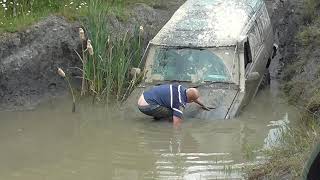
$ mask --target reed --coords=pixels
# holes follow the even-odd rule
[[[85,27],[86,37],[88,40],[82,54],[78,53],[79,58],[82,60],[83,64],[82,72],[83,71],[85,81],[88,85],[87,89],[89,93],[95,97],[104,98],[108,100],[110,99],[114,99],[118,101],[122,101],[136,82],[137,78],[133,81],[129,79],[129,69],[140,66],[141,54],[142,49],[141,34],[144,31],[142,27],[136,27],[133,33],[128,31],[122,34],[112,34],[108,28],[107,19],[106,15],[110,10],[110,6],[100,6],[103,4],[102,0],[90,0],[88,4],[89,4],[87,17],[84,23]],[[86,90],[83,90],[81,94],[84,95]]]
[[[76,102],[75,97],[73,90],[73,89],[70,82],[68,77],[66,75],[64,71],[60,68],[58,68],[57,71],[60,76],[64,78],[68,85],[70,92],[72,96],[73,102],[72,106],[72,110],[73,114],[75,111],[75,107],[76,109],[75,104],[75,100]]]

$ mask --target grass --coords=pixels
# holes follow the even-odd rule
[[[16,32],[22,30],[38,21],[42,18],[47,16],[51,14],[58,14],[65,15],[70,19],[83,15],[86,11],[85,9],[87,8],[85,0],[62,0],[58,1],[46,0],[8,0],[5,2],[1,1],[0,12],[0,32]]]
[[[318,0],[305,0],[303,11],[303,19],[306,24],[309,24],[313,22],[316,17],[317,17],[319,12],[318,11],[319,7],[320,9],[320,1]]]
[[[99,99],[114,99],[118,101],[122,101],[134,86],[137,79],[130,80],[129,70],[133,67],[139,67],[142,53],[142,44],[141,37],[142,29],[137,26],[133,32],[126,32],[120,35],[111,34],[108,28],[106,15],[109,10],[107,6],[101,6],[101,0],[90,0],[88,8],[88,12],[86,20],[83,22],[85,29],[86,35],[90,43],[86,42],[83,42],[83,52],[78,54],[83,63],[82,71],[83,71],[85,80],[83,83],[84,91],[90,94]],[[94,52],[89,52],[92,46]]]
[[[70,20],[77,20],[81,17],[87,16],[88,12],[88,4],[91,0],[58,0],[60,1],[52,0],[6,0],[6,2],[0,1],[0,33],[9,32],[15,32],[20,31],[39,21],[42,18],[52,14],[61,15],[65,17]],[[120,21],[125,21],[129,18],[128,10],[130,6],[136,3],[144,3],[149,5],[155,8],[167,8],[168,4],[161,1],[151,0],[102,0],[100,5],[108,8],[108,14],[112,14],[116,16]]]
[[[300,43],[304,46],[307,46],[312,45],[316,47],[320,45],[320,19],[318,16],[314,21],[314,23],[310,25],[310,24],[304,27],[302,31],[298,33],[297,38]]]

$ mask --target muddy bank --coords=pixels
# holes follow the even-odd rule
[[[65,85],[63,80],[56,75],[56,71],[57,67],[68,69],[68,73],[72,73],[70,67],[80,66],[73,49],[78,49],[77,32],[75,28],[75,24],[69,23],[62,18],[51,16],[35,25],[22,32],[11,34],[7,37],[1,40],[0,45],[0,110],[8,110],[30,108],[42,101],[54,96],[65,95]]]
[[[320,55],[319,47],[320,43],[320,26],[319,22],[320,4],[316,1],[312,2],[319,4],[313,7],[306,5],[312,1],[306,0],[292,0],[288,5],[287,11],[278,11],[279,23],[275,24],[276,32],[279,38],[278,73],[276,77],[279,79],[281,88],[288,99],[289,103],[296,107],[297,111],[302,112],[301,120],[294,125],[288,127],[298,132],[302,131],[305,133],[314,133],[316,127],[308,132],[308,121],[314,120],[314,118],[319,120],[320,110],[320,96],[319,92],[320,84],[320,63],[319,59]],[[293,148],[287,152],[283,152],[276,148],[273,155],[283,157],[271,157],[271,160],[265,164],[254,169],[251,173],[250,179],[301,179],[301,172],[306,162],[313,144],[311,143],[305,147]],[[299,138],[304,138],[304,134],[298,134],[296,136]],[[314,139],[319,139],[316,134]],[[309,139],[302,139],[307,142]],[[314,142],[318,140],[310,140]]]
[[[81,63],[74,50],[80,51],[81,47],[78,34],[79,23],[75,22],[73,23],[69,22],[62,17],[51,16],[21,32],[3,35],[0,40],[0,111],[7,110],[21,110],[34,108],[37,104],[55,97],[64,96],[68,94],[67,86],[63,79],[56,74],[57,67],[61,67],[73,78],[76,88],[81,74],[75,67],[81,67]],[[108,16],[110,29],[115,36],[120,35],[129,30],[133,30],[135,26],[144,26],[144,34],[145,44],[152,38],[169,19],[174,12],[183,2],[182,0],[175,0],[162,5],[155,5],[156,9],[145,4],[137,4],[131,7],[128,20],[122,21],[113,15]]]

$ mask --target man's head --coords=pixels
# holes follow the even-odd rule
[[[187,99],[189,103],[193,102],[199,98],[199,91],[195,88],[188,88],[186,92],[187,96]]]

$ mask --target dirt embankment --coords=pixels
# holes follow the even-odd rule
[[[289,102],[303,113],[301,120],[297,123],[301,122],[304,132],[307,133],[306,121],[310,121],[309,116],[311,114],[313,118],[320,119],[320,59],[319,61],[320,53],[319,47],[320,45],[320,5],[319,1],[309,0],[289,0],[286,10],[275,11],[274,15],[279,17],[275,23],[276,33],[279,38],[278,72],[277,77],[280,81],[281,88],[288,97]],[[294,150],[294,148],[288,152],[280,152],[283,156],[276,159],[271,158],[270,162],[255,169],[250,175],[250,179],[301,179],[301,170],[303,169],[305,160],[308,158],[310,149],[305,148],[304,151]],[[289,162],[295,158],[297,162]],[[313,146],[310,143],[310,148]],[[291,128],[297,128],[289,126]],[[297,171],[293,170],[300,169]]]
[[[316,1],[319,4],[313,9],[305,4],[306,2],[302,0],[296,0],[296,6],[298,14],[296,14],[296,25],[299,29],[285,49],[288,49],[287,58],[283,59],[284,66],[282,76],[283,84],[283,88],[286,94],[288,95],[290,103],[294,104],[298,106],[309,113],[313,113],[317,116],[320,117],[320,63],[319,56],[320,58],[320,48],[319,50],[320,42],[320,3]],[[314,11],[314,13],[310,18],[309,16],[310,11]]]
[[[58,66],[66,69],[70,67],[74,67],[79,64],[74,50],[78,48],[77,37],[77,33],[74,24],[70,24],[61,18],[52,16],[22,32],[8,35],[8,36],[0,41],[0,110],[10,110],[24,108],[30,108],[42,101],[52,96],[60,95],[64,93],[65,86],[63,80],[56,75],[56,70]]]
[[[279,57],[278,75],[282,88],[288,97],[291,104],[295,105],[303,110],[314,112],[312,110],[320,109],[320,106],[309,109],[305,109],[304,107],[308,107],[312,101],[317,100],[320,104],[320,98],[316,98],[318,89],[320,88],[320,60],[319,62],[320,52],[319,46],[320,44],[320,3],[314,7],[308,7],[308,3],[317,1],[311,0],[279,0],[282,4],[278,10],[274,11],[273,16],[279,17],[277,18],[273,17],[275,32],[279,40],[278,44],[279,46]],[[308,14],[312,11],[317,11],[312,15]]]
[[[74,50],[80,51],[81,47],[78,34],[79,23],[71,23],[67,21],[62,17],[51,16],[21,32],[3,35],[0,39],[0,111],[9,110],[32,109],[38,104],[53,97],[61,96],[65,96],[68,92],[67,86],[62,78],[57,75],[57,67],[61,67],[74,79],[81,74],[75,67],[81,67],[81,63]],[[145,32],[144,36],[146,42],[152,38],[169,19],[174,12],[183,2],[183,0],[169,1],[166,5],[160,6],[155,9],[144,4],[137,4],[130,8],[130,16],[126,22],[122,22],[113,16],[108,17],[111,30],[115,34],[121,34],[128,30],[132,30],[135,26],[144,26]]]

